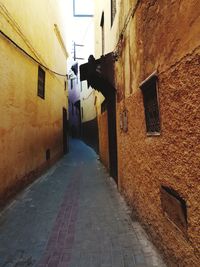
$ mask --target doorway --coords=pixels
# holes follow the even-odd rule
[[[117,148],[117,142],[116,123],[116,97],[114,89],[109,96],[109,97],[107,105],[108,119],[108,130],[109,150],[109,160],[110,170],[110,174],[114,179],[116,182],[117,184],[118,182],[118,167]]]

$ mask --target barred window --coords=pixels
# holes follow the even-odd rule
[[[45,72],[39,65],[38,70],[38,96],[44,99],[45,97]]]
[[[144,81],[140,87],[142,91],[143,96],[143,100],[145,113],[146,126],[147,134],[150,135],[159,134],[160,132],[160,119],[158,102],[157,87],[157,77],[156,75],[152,75],[152,76],[145,81]]]

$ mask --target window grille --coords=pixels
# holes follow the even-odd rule
[[[152,135],[156,134],[155,135],[160,133],[160,120],[159,109],[157,91],[157,76],[154,75],[152,76],[144,82],[142,84],[140,87],[142,91],[145,114],[146,126],[147,134]]]
[[[45,72],[39,65],[38,72],[38,96],[44,99],[45,97]]]

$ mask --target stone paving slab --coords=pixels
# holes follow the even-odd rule
[[[98,157],[93,150],[80,141],[76,140],[72,140],[70,153],[67,155],[45,174],[18,196],[0,214],[0,267],[102,267],[162,267],[166,266],[138,222],[132,222],[128,214],[127,207],[117,190],[115,183],[109,176],[102,164],[98,161]]]

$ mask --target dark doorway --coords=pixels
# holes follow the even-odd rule
[[[67,115],[67,111],[64,107],[63,110],[63,152],[65,155],[68,151],[68,146],[69,148],[68,144],[69,140],[68,142],[68,124]]]
[[[108,119],[108,130],[109,148],[109,156],[110,170],[110,174],[115,180],[117,184],[118,182],[118,168],[117,149],[117,143],[116,124],[116,105],[115,94],[114,89],[109,96],[109,97],[107,105]]]
[[[116,121],[116,101],[115,78],[115,69],[114,64],[115,60],[114,53],[112,52],[105,55],[102,55],[100,59],[95,60],[94,56],[90,55],[88,59],[88,63],[82,64],[80,67],[80,81],[87,80],[89,85],[93,88],[101,92],[105,98],[107,106],[108,118],[108,131],[109,153],[109,160],[110,174],[115,180],[118,184],[118,169],[117,148],[117,144]],[[103,25],[103,18],[101,23]]]

